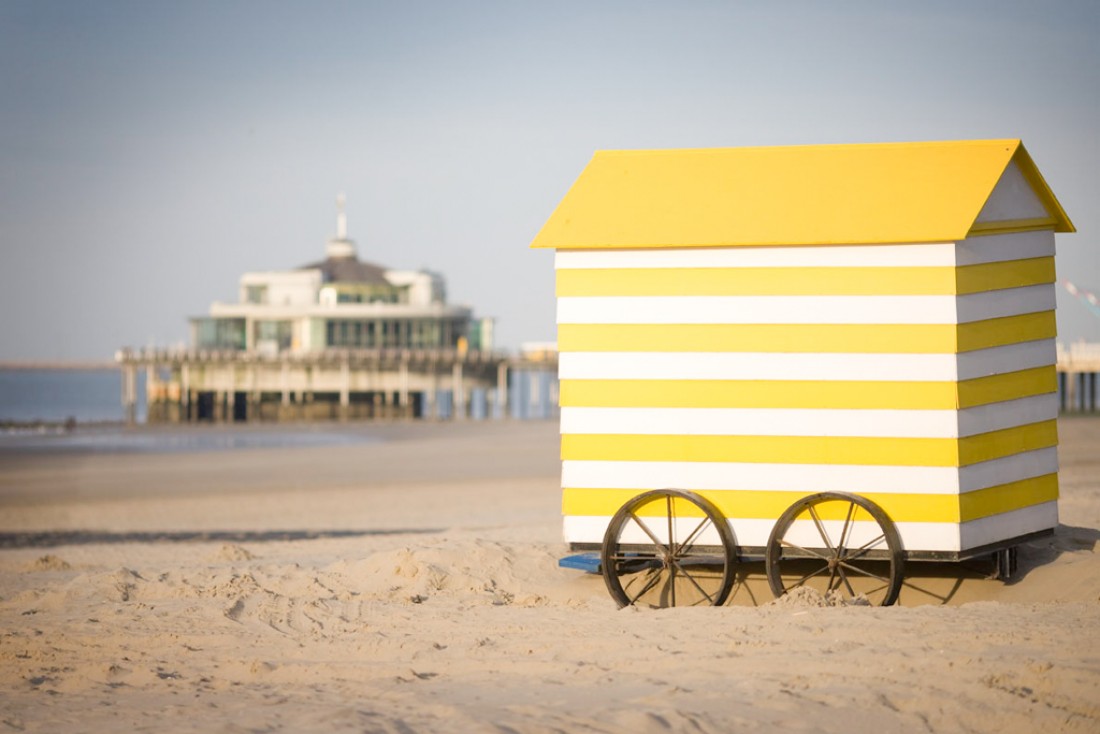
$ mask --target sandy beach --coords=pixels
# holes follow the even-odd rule
[[[829,607],[819,596],[772,600],[760,569],[750,568],[728,607],[618,611],[598,577],[556,567],[561,555],[557,423],[400,424],[346,427],[347,441],[278,442],[280,428],[247,430],[266,439],[253,446],[160,451],[197,429],[136,432],[124,452],[96,446],[64,450],[0,443],[0,732],[728,732],[732,731],[853,732],[1100,732],[1100,418],[1061,419],[1061,523],[1055,535],[1020,549],[1020,573],[1008,583],[990,579],[988,563],[916,564],[897,608]],[[230,438],[232,429],[209,428],[204,439]]]

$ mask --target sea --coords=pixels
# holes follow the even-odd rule
[[[78,424],[122,422],[126,419],[121,398],[122,390],[121,371],[113,369],[0,369],[0,425],[43,423],[57,424],[72,420]],[[137,420],[143,423],[146,413],[144,375],[139,370],[137,390]]]
[[[146,417],[145,376],[140,370],[137,376],[137,426],[127,426],[121,400],[122,380],[120,370],[110,369],[0,369],[0,461],[5,455],[35,453],[171,453],[372,443],[380,440],[367,429],[337,424],[311,424],[256,426],[225,424],[214,426],[143,426]]]

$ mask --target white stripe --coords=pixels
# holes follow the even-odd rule
[[[746,490],[803,492],[844,491],[864,493],[931,494],[958,494],[1058,472],[1057,449],[1052,447],[1013,455],[964,467],[938,467],[770,464],[689,462],[562,461],[562,487],[603,489],[604,488],[644,490],[667,488],[691,490]]]
[[[1055,234],[1051,231],[1030,232],[983,236],[966,239],[957,244],[956,258],[958,266],[1055,256]]]
[[[1058,418],[1059,402],[1057,392],[1033,396],[983,405],[965,409],[958,411],[957,433],[960,438]]]
[[[1056,307],[1054,285],[1047,284],[964,295],[916,296],[603,296],[561,297],[557,299],[557,324],[941,324],[952,324],[1052,310]]]
[[[1056,528],[1058,524],[1058,511],[1057,500],[963,523],[960,527],[960,545],[963,550],[1001,542],[1009,539],[1044,530]],[[899,531],[904,532],[903,524],[899,524]]]
[[[1056,296],[1054,284],[1042,284],[1031,286],[997,290],[959,296],[956,308],[958,323],[967,323],[975,321],[1048,311],[1053,311],[1056,307]]]
[[[956,295],[940,296],[670,296],[616,297],[561,297],[557,299],[557,323],[562,324],[951,324],[956,323]]]
[[[954,381],[956,377],[956,354],[872,354],[756,353],[642,353],[564,352],[559,354],[559,379],[714,379],[737,380],[785,380]]]
[[[748,436],[869,437],[918,438],[956,438],[958,414],[953,410],[870,410],[694,408],[628,408],[562,407],[561,412],[561,434],[700,435]]]
[[[968,492],[1037,477],[1058,472],[1059,467],[1058,452],[1056,446],[1016,454],[960,468],[960,492]]]
[[[1056,341],[1052,338],[965,352],[958,355],[957,379],[961,381],[1056,364]]]
[[[1052,393],[961,410],[799,409],[743,408],[564,407],[560,409],[561,434],[700,435],[749,436],[867,437],[909,438],[957,438],[1057,418],[1058,398]]]
[[[629,250],[558,250],[555,254],[555,268],[560,269],[612,268],[687,268],[774,267],[876,267],[951,266],[955,264],[955,243],[938,243],[934,244],[893,245],[784,246],[766,247],[641,249]]]
[[[873,381],[941,381],[950,382],[1055,364],[1055,342],[1051,339],[997,347],[958,354],[850,354],[828,353],[753,353],[593,352],[563,352],[559,354],[559,375],[561,379],[802,380]]]
[[[836,465],[750,464],[746,463],[590,461],[565,460],[562,471],[562,487],[582,489],[621,489],[644,490],[670,488],[689,490],[737,490],[776,491],[808,493],[826,491],[943,494],[958,494],[960,476],[957,467],[916,467]]]
[[[556,269],[653,268],[819,267],[919,267],[960,266],[1053,256],[1055,252],[1054,232],[1039,231],[976,237],[953,243],[898,245],[858,245],[783,247],[683,248],[618,250],[559,250],[554,253]]]
[[[998,543],[1031,533],[1056,527],[1058,522],[1057,502],[1049,502],[964,523],[895,523],[906,552],[957,551]],[[604,533],[610,518],[597,516],[565,516],[563,520],[563,535],[567,543],[602,544]],[[730,524],[738,547],[765,547],[776,519],[731,519]],[[686,529],[694,528],[698,521],[692,523],[687,519],[681,519]],[[717,543],[716,532],[706,542]]]

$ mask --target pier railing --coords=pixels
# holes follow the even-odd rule
[[[1096,413],[1098,404],[1097,395],[1097,375],[1100,371],[1100,344],[1096,343],[1077,342],[1066,345],[1058,344],[1057,359],[1059,394],[1061,410],[1066,413],[1083,412]]]
[[[478,419],[495,417],[554,418],[557,410],[557,358],[515,356],[504,352],[481,350],[389,348],[371,349],[330,349],[305,353],[166,348],[120,349],[115,356],[123,374],[122,402],[129,420],[135,414],[137,369],[145,369],[149,422],[331,420],[390,418]]]

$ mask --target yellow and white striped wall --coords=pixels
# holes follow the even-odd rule
[[[629,498],[645,490],[669,487],[692,490],[710,498],[727,517],[740,546],[763,546],[777,517],[800,496],[822,491],[852,491],[877,502],[896,523],[907,551],[959,552],[1054,527],[1057,523],[1057,472],[1054,233],[1048,230],[978,236],[955,242],[921,244],[604,249],[559,249],[555,254],[563,474],[564,539],[571,544],[600,543],[609,518]]]

